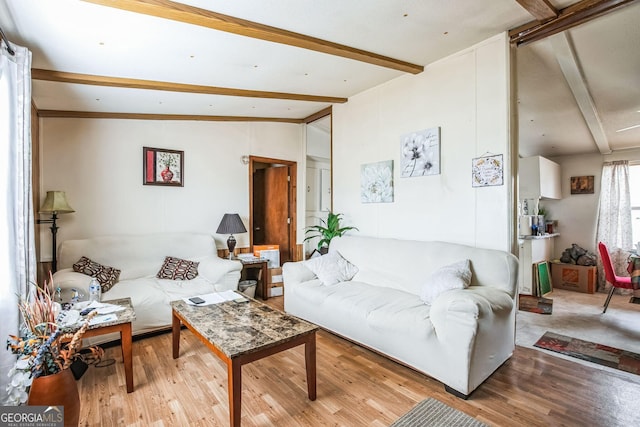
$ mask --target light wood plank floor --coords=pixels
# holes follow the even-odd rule
[[[292,349],[245,366],[243,370],[242,423],[246,426],[387,426],[423,399],[433,397],[490,425],[501,426],[626,426],[640,425],[640,411],[637,403],[640,396],[640,378],[602,371],[526,348],[517,347],[514,356],[477,389],[466,402],[445,392],[441,383],[325,331],[319,331],[317,340],[318,398],[314,403],[307,399],[303,347]],[[229,426],[226,367],[187,330],[181,332],[181,357],[175,360],[171,357],[171,333],[134,341],[134,392],[127,395],[120,346],[106,348],[106,357],[116,359],[116,364],[102,368],[91,367],[78,382],[82,405],[80,426]],[[270,305],[282,308],[282,297],[269,299]]]

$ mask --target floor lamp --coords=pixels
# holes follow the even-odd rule
[[[52,272],[57,272],[57,250],[56,237],[58,228],[56,222],[58,218],[58,214],[70,213],[75,212],[69,205],[67,201],[65,192],[61,191],[47,191],[45,200],[39,211],[39,214],[50,214],[52,215],[51,219],[47,219],[43,220],[39,219],[37,221],[38,224],[46,223],[50,223],[51,225],[50,229],[52,234]]]

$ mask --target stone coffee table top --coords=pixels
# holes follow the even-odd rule
[[[318,330],[317,326],[293,316],[287,314],[252,299],[240,303],[233,301],[203,306],[192,306],[181,300],[171,302],[172,308],[201,334],[207,340],[230,358],[264,349],[293,339],[300,336]]]

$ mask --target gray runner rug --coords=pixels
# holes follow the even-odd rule
[[[429,398],[419,403],[408,412],[393,423],[390,427],[417,427],[421,426],[438,427],[487,427],[487,425],[473,418],[468,415],[449,406],[433,398]]]

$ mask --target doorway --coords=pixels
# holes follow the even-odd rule
[[[311,121],[307,122],[306,131],[306,186],[305,223],[306,227],[321,225],[321,221],[326,220],[328,214],[332,209],[333,194],[332,189],[332,119],[331,110],[325,110],[321,116],[317,116]],[[316,250],[320,238],[313,238],[305,242],[304,247],[305,258],[309,258]]]
[[[296,198],[297,166],[296,162],[284,160],[250,156],[249,160],[250,212],[249,218],[251,251],[254,245],[278,245],[280,254],[280,265],[290,261],[297,261],[296,250]]]

